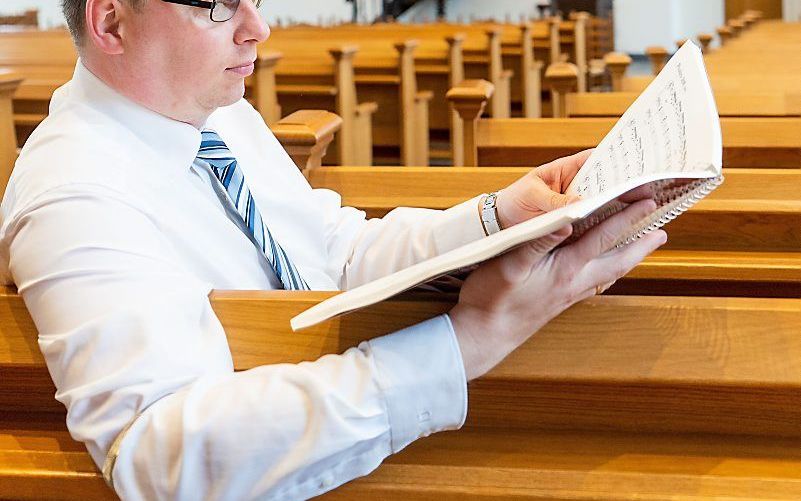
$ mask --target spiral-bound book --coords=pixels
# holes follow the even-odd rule
[[[306,328],[334,317],[378,302],[413,288],[441,289],[458,287],[464,277],[480,263],[525,243],[547,235],[568,224],[575,228],[570,240],[578,238],[589,229],[627,206],[625,195],[648,184],[658,208],[649,216],[633,226],[630,232],[615,245],[625,245],[675,219],[722,183],[722,143],[718,114],[699,48],[688,41],[672,58],[656,78],[631,106],[596,148],[568,187],[567,192],[582,196],[578,202],[548,213],[340,294],[318,304],[293,318],[291,324],[294,330]]]

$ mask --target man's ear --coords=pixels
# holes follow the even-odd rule
[[[86,35],[86,42],[94,45],[102,52],[109,55],[116,55],[123,53],[123,47],[121,33],[121,21],[123,17],[125,6],[118,0],[87,0],[85,13]]]

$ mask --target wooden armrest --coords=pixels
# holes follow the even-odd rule
[[[335,134],[341,127],[342,119],[335,114],[321,110],[302,110],[289,115],[272,126],[272,131],[293,159],[298,167],[303,171],[320,166],[324,155]]]
[[[485,80],[465,80],[448,91],[446,95],[447,100],[453,102],[455,106],[459,103],[489,101],[493,94],[495,89],[493,84]]]
[[[545,78],[552,89],[558,92],[568,92],[576,87],[578,79],[578,69],[576,64],[559,62],[549,65],[545,73]]]

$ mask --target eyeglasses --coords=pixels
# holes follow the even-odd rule
[[[240,4],[240,0],[162,0],[164,2],[201,8],[210,9],[210,19],[214,22],[224,22],[229,20],[234,17]],[[262,0],[251,0],[257,8],[261,6]]]

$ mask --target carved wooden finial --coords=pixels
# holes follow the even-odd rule
[[[682,38],[678,40],[677,39],[676,44],[677,48],[681,49],[680,48],[690,39],[686,38]]]
[[[301,110],[289,115],[272,126],[273,133],[295,162],[299,169],[304,172],[310,169],[320,167],[323,157],[326,153],[328,147],[333,140],[335,134],[340,128],[342,121],[340,117],[327,111],[317,110]]]
[[[731,27],[726,26],[721,26],[716,30],[720,39],[721,46],[723,46],[730,41],[733,35]]]
[[[732,36],[736,38],[740,35],[744,27],[744,23],[737,19],[733,19],[728,22],[728,26],[732,29]]]
[[[455,161],[453,166],[478,166],[477,133],[477,122],[494,92],[494,85],[486,80],[466,80],[450,90],[446,95],[447,100],[452,103],[463,123],[464,145],[463,165],[457,165]]]
[[[666,48],[661,46],[651,46],[646,48],[646,53],[652,65],[652,72],[655,76],[663,69],[667,61],[669,54]]]
[[[604,62],[611,75],[613,91],[620,92],[623,90],[623,80],[628,67],[631,64],[632,60],[628,54],[616,52],[606,54],[604,58]]]
[[[698,39],[701,45],[703,53],[707,53],[709,50],[714,37],[712,34],[707,33],[703,33],[698,35]]]
[[[553,100],[552,98],[553,114],[554,118],[564,118],[567,116],[566,99],[568,93],[577,90],[578,86],[578,68],[575,64],[564,62],[558,62],[548,66],[545,73],[545,79],[552,92]]]

